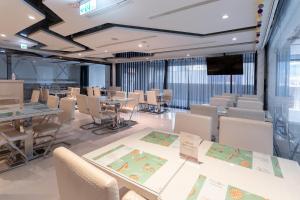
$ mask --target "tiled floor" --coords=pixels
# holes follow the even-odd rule
[[[45,159],[43,158],[32,161],[29,164],[7,172],[0,175],[0,200],[57,200],[59,199],[54,166],[53,165],[53,158],[51,157]],[[124,131],[113,134],[97,135],[92,134],[91,131],[86,131],[79,128],[80,125],[91,122],[90,117],[76,112],[74,121],[63,129],[60,134],[59,137],[72,144],[71,150],[79,155],[82,155],[121,138],[146,128],[151,128],[165,130],[172,130],[176,112],[187,112],[184,110],[175,110],[173,109],[168,112],[160,115],[145,113],[136,113],[132,118],[139,123],[131,128]],[[124,117],[128,117],[126,114]]]

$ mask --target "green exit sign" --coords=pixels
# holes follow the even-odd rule
[[[96,9],[96,0],[90,0],[80,5],[80,15],[83,15],[88,13],[91,12]]]

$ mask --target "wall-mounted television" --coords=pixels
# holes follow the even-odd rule
[[[227,55],[229,56],[213,57],[208,57],[207,60],[207,74],[210,75],[236,75],[243,74],[243,55]]]

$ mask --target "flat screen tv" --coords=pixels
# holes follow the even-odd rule
[[[234,75],[243,74],[243,55],[228,55],[230,56],[214,57],[208,57],[207,60],[207,74],[210,75]]]

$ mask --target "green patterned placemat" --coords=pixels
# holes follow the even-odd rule
[[[212,145],[206,154],[208,156],[218,159],[228,162],[238,165],[248,168],[252,169],[253,160],[253,156],[251,151],[237,149],[232,147],[216,143],[213,143]]]
[[[169,146],[179,137],[176,135],[168,134],[155,131],[153,131],[141,139],[143,141],[147,142],[164,146]]]
[[[196,200],[203,186],[206,179],[206,177],[201,175],[199,175],[199,176],[193,187],[188,196],[186,199],[187,200]]]
[[[226,197],[226,199],[224,200],[268,200],[262,197],[248,192],[232,186],[228,186]]]
[[[272,163],[273,169],[275,176],[282,178],[283,178],[282,170],[281,169],[279,164],[278,159],[277,157],[271,156]]]
[[[146,181],[158,170],[167,162],[167,160],[154,155],[149,154],[138,150],[133,150],[133,151],[110,164],[107,166],[114,170],[139,183],[142,184]]]

